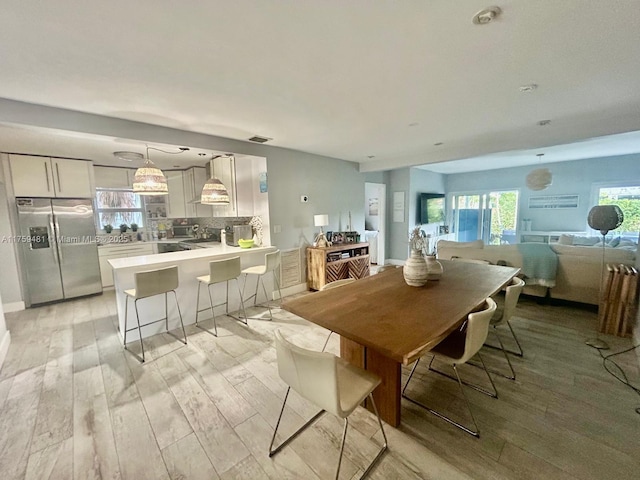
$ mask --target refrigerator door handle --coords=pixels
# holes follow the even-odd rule
[[[47,162],[44,162],[45,174],[45,176],[47,184],[47,191],[49,192],[51,191],[50,186],[49,176]]]
[[[57,162],[55,164],[57,180],[58,180],[58,192],[61,193],[62,193],[61,183],[60,179],[59,168],[59,166]]]
[[[54,250],[59,264],[62,264],[63,258],[62,251],[59,244],[59,239],[58,237],[60,229],[58,222],[54,215],[49,215],[50,219],[50,225],[53,232],[53,243],[55,246]]]

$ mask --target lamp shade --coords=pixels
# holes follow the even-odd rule
[[[546,168],[542,168],[533,170],[527,175],[526,179],[526,183],[527,187],[531,190],[538,191],[545,189],[552,184],[552,174],[550,170]]]
[[[600,205],[598,206],[594,206],[590,211],[588,215],[588,223],[590,227],[596,230],[599,230],[602,235],[606,235],[609,231],[619,227],[622,223],[624,219],[624,214],[618,205]]]
[[[326,226],[330,223],[329,222],[328,214],[321,214],[317,215],[314,215],[314,226],[319,227]]]
[[[227,190],[223,183],[218,178],[212,177],[206,183],[203,188],[201,195],[201,203],[207,205],[228,205],[230,202],[230,198]]]
[[[148,158],[144,161],[144,165],[136,170],[133,183],[133,192],[142,195],[164,195],[168,193],[167,179],[161,170],[157,168],[155,164]]]

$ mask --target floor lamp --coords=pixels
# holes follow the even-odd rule
[[[608,232],[617,228],[622,224],[624,217],[622,210],[616,205],[599,205],[592,208],[588,215],[588,225],[595,230],[599,230],[602,235],[602,253],[601,274],[599,296],[599,308],[601,308],[602,298],[603,294],[602,289],[605,261],[605,237]],[[608,344],[599,338],[586,340],[585,344],[597,349],[609,349]]]

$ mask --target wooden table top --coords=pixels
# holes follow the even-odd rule
[[[322,291],[284,302],[282,308],[318,325],[322,326],[396,361],[408,365],[439,342],[465,320],[468,314],[481,305],[486,298],[496,293],[519,272],[518,268],[441,260],[444,271],[439,281],[430,281],[423,287],[409,287],[403,279],[402,268],[390,269],[339,288]]]

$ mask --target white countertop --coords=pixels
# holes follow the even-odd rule
[[[179,262],[189,260],[237,255],[262,252],[266,253],[277,250],[272,246],[254,247],[245,249],[212,242],[213,243],[201,243],[197,245],[206,248],[198,248],[190,250],[181,251],[114,259],[107,260],[114,270]],[[150,242],[138,242],[141,243],[152,243]]]

